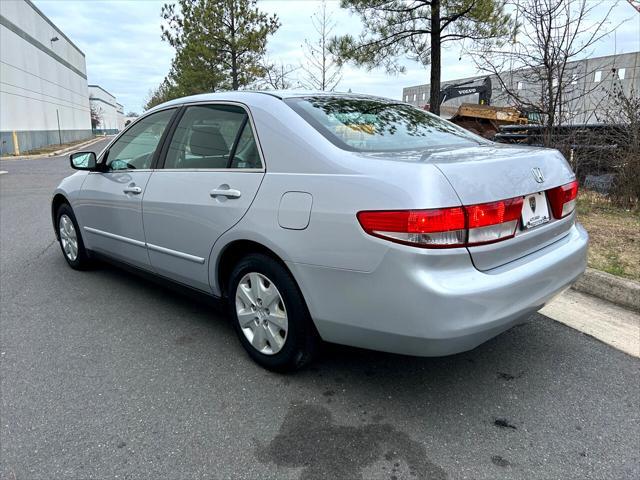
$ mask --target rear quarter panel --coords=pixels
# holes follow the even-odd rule
[[[389,247],[388,242],[365,234],[356,218],[357,212],[364,210],[381,210],[442,207],[459,205],[459,199],[441,172],[433,165],[375,159],[344,151],[332,145],[282,102],[283,109],[253,110],[258,135],[265,159],[267,173],[249,210],[239,223],[220,237],[214,246],[211,255],[209,278],[214,293],[220,294],[217,278],[218,257],[227,245],[236,240],[250,240],[260,243],[274,251],[283,261],[332,268],[365,272],[373,271],[380,263]],[[308,228],[296,230],[279,227],[278,210],[282,197],[287,192],[306,192],[312,196],[312,206]]]

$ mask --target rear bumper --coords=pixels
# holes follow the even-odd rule
[[[288,264],[300,286],[321,337],[326,341],[383,351],[420,356],[443,356],[469,350],[517,324],[526,321],[527,317],[569,286],[581,275],[586,267],[588,234],[576,223],[563,238],[533,253],[495,269],[481,272],[474,267],[466,250],[448,251],[423,250],[399,245],[391,246],[380,265],[373,272],[360,272],[293,263]]]

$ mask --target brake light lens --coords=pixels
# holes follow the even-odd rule
[[[363,211],[356,215],[363,229],[369,234],[401,243],[435,248],[442,247],[463,246],[465,241],[465,214],[462,206],[452,208],[421,210],[382,211]]]
[[[469,206],[422,210],[380,211],[362,211],[357,214],[357,218],[366,233],[400,243],[427,248],[448,248],[491,243],[513,237],[521,214],[523,197]]]
[[[554,218],[559,219],[567,216],[575,210],[578,190],[578,181],[574,181],[567,184],[551,189],[547,191],[547,196],[549,200]]]
[[[522,212],[523,200],[522,196],[511,199],[490,203],[468,206],[465,207],[468,219],[468,245],[477,245],[491,243],[513,237]]]

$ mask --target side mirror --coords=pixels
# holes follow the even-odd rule
[[[78,170],[86,170],[93,171],[97,170],[97,161],[96,156],[94,152],[78,152],[70,155],[70,164],[71,168]]]

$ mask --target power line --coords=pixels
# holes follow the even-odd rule
[[[30,89],[21,86],[8,83],[9,82],[0,81],[0,84],[4,84],[12,87],[21,89],[30,92],[45,96],[46,97],[67,102],[72,105],[76,105],[84,108],[87,106],[61,97],[55,97],[57,96],[47,94],[40,91]]]
[[[17,66],[9,63],[3,60],[0,60],[0,63],[2,63],[23,72],[33,76],[47,82],[69,91],[77,95],[82,96],[83,95],[74,90],[71,89],[63,85],[59,84],[39,75],[33,73]]]
[[[86,112],[90,112],[90,109],[83,109],[50,101],[19,94],[0,89],[0,93],[5,93],[9,95],[12,95],[33,100],[48,103],[66,108],[70,108],[76,110],[81,110]]]

